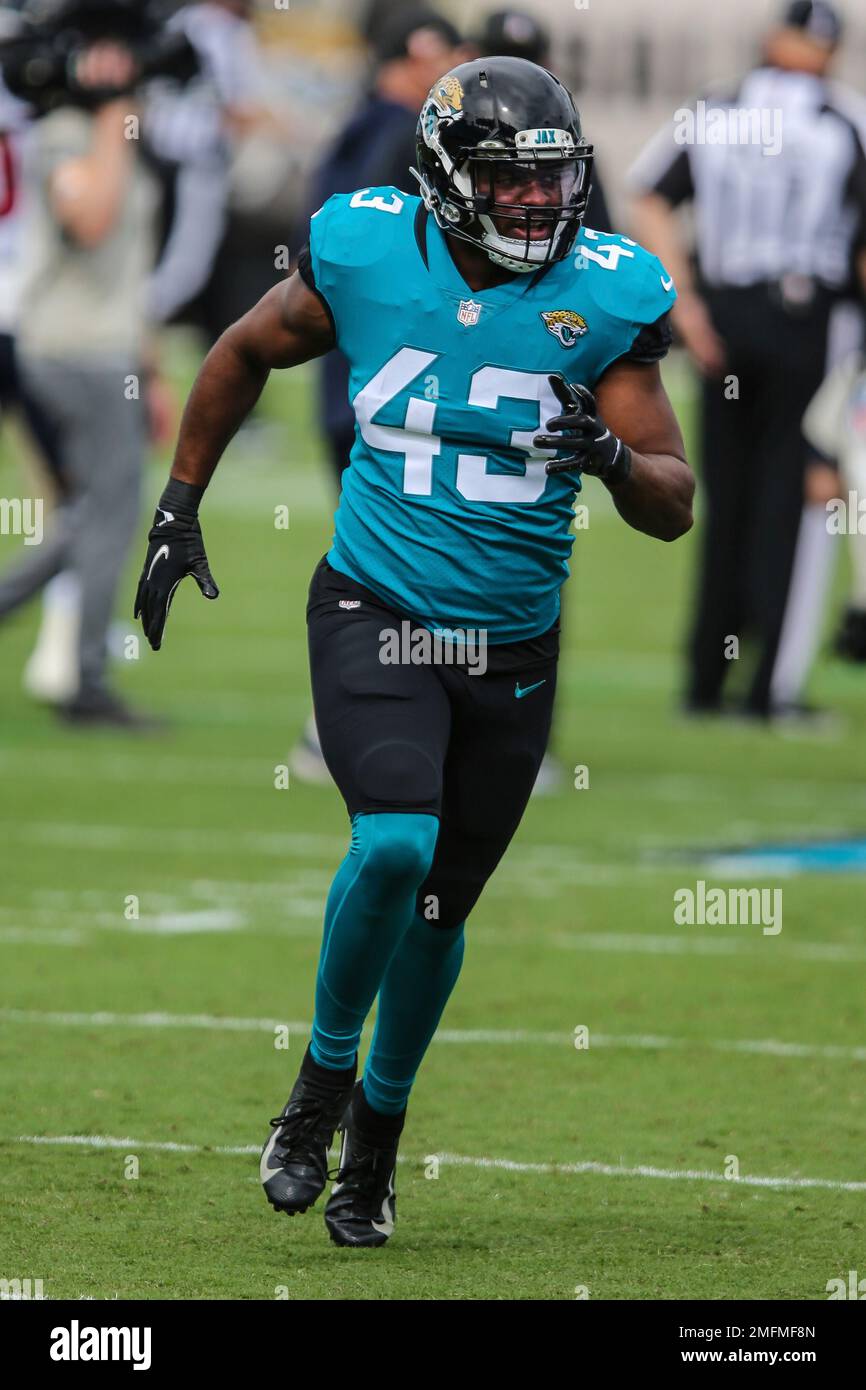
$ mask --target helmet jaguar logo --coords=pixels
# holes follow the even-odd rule
[[[434,89],[432,94],[442,109],[444,114],[451,114],[462,111],[463,89],[459,79],[452,74],[447,74]]]
[[[586,321],[582,316],[571,310],[556,310],[554,311],[541,311],[540,315],[548,331],[556,337],[564,348],[573,347],[578,338],[586,334],[589,330]]]
[[[463,88],[459,80],[452,74],[448,74],[432,88],[422,109],[420,119],[422,133],[426,146],[436,148],[438,124],[442,120],[454,120],[462,117]]]

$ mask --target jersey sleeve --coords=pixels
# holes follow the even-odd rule
[[[375,300],[375,282],[389,280],[389,254],[394,244],[401,219],[413,217],[418,200],[391,186],[359,189],[352,194],[333,194],[310,219],[309,258],[301,275],[324,302],[332,318],[338,345],[346,351],[347,343],[356,332],[363,332],[369,321],[366,316]]]
[[[645,363],[657,362],[667,354],[672,338],[668,316],[677,296],[673,280],[657,257],[629,239],[618,235],[598,236],[584,232],[578,262],[589,277],[590,297],[599,311],[595,367],[596,379],[614,362],[621,359]]]

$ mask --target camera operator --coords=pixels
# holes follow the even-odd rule
[[[107,685],[107,634],[129,544],[135,530],[147,437],[144,293],[154,257],[158,191],[140,156],[133,89],[137,75],[133,46],[126,39],[130,6],[116,0],[118,20],[115,28],[107,2],[98,7],[105,20],[105,35],[86,30],[86,42],[68,57],[69,94],[52,97],[51,108],[34,126],[24,174],[31,213],[18,337],[21,370],[28,389],[59,432],[68,493],[44,542],[0,576],[0,618],[34,596],[55,574],[67,569],[76,577],[81,597],[77,694],[58,709],[70,723],[146,728],[154,722],[130,709]]]

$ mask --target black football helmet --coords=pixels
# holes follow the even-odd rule
[[[444,231],[481,247],[492,261],[513,272],[529,272],[564,258],[572,246],[585,213],[593,160],[593,147],[584,140],[577,109],[568,90],[548,71],[525,59],[501,56],[478,59],[455,67],[435,84],[421,109],[416,144],[418,168],[411,170],[419,182],[424,203]],[[545,202],[497,202],[497,189],[512,188],[532,169],[532,180],[547,192]]]

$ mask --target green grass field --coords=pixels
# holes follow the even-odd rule
[[[866,960],[862,879],[847,875],[739,876],[737,886],[783,888],[783,931],[772,937],[756,926],[676,926],[673,892],[713,873],[686,856],[695,848],[866,830],[866,726],[862,675],[826,659],[816,672],[812,694],[844,712],[847,730],[835,739],[791,739],[744,726],[683,722],[675,713],[695,535],[669,548],[627,530],[589,482],[590,524],[576,543],[555,746],[566,767],[588,766],[590,786],[532,802],[515,843],[470,921],[465,970],[416,1086],[402,1147],[397,1233],[384,1251],[341,1251],[329,1245],[319,1207],[294,1221],[272,1213],[258,1187],[257,1153],[288,1092],[306,1041],[324,894],[347,841],[346,817],[336,791],[273,783],[309,708],[303,607],[308,579],[329,538],[331,501],[310,423],[312,376],[303,370],[271,382],[262,414],[272,428],[227,456],[204,507],[204,531],[222,599],[206,605],[190,583],[177,594],[164,651],[123,663],[118,680],[131,699],[171,718],[172,731],[155,739],[69,733],[21,693],[20,674],[39,616],[32,608],[0,633],[0,857],[1,1277],[42,1278],[49,1297],[452,1299],[595,1299],[825,1299],[826,1281],[866,1267],[863,983]],[[7,442],[0,467],[0,497],[32,491]],[[142,547],[137,545],[123,596],[127,630]],[[148,516],[167,469],[160,459],[149,476]],[[291,507],[290,530],[274,528],[274,507]],[[274,1047],[277,1023],[289,1023],[289,1051]],[[574,1047],[577,1027],[589,1029],[589,1048]],[[0,564],[19,542],[0,539]]]

